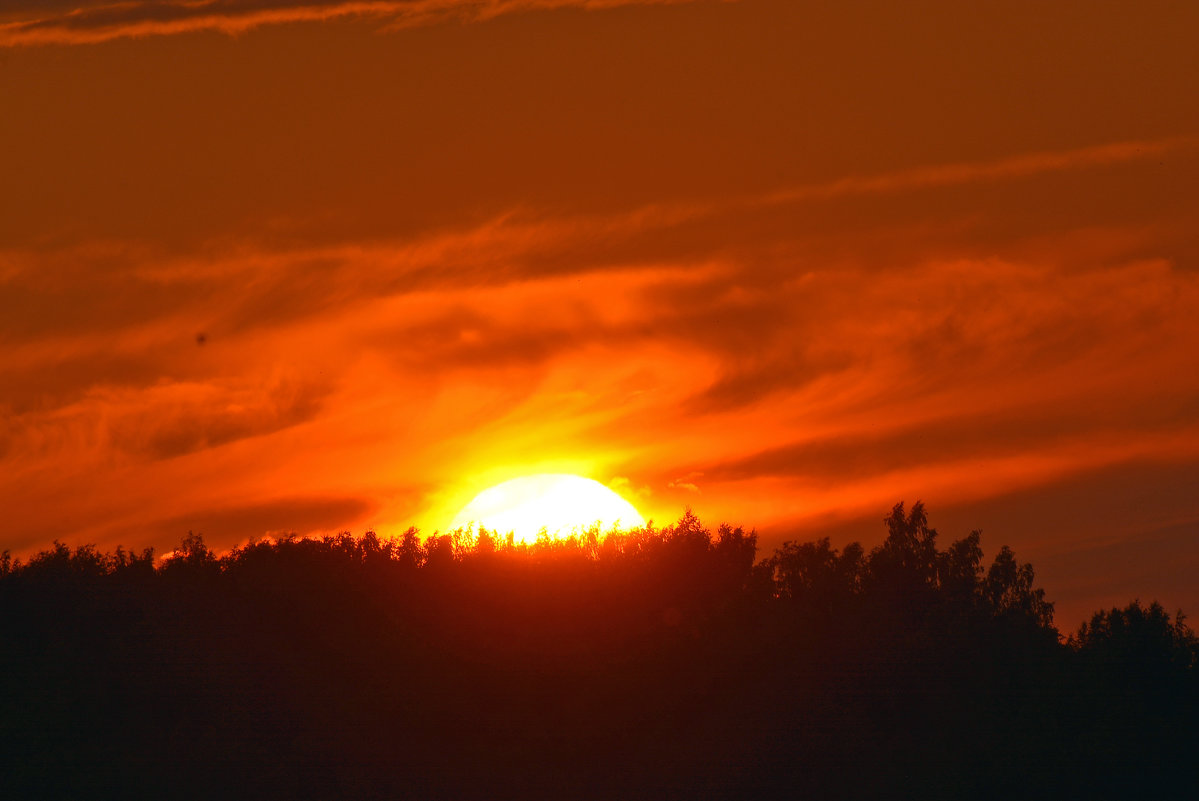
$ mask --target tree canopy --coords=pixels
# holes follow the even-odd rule
[[[398,536],[280,536],[217,554],[192,532],[168,555],[55,544],[24,562],[0,557],[0,661],[10,685],[0,705],[1,784],[20,796],[529,798],[534,797],[766,797],[805,792],[824,796],[1117,797],[1165,795],[1198,779],[1199,645],[1182,615],[1140,602],[1098,613],[1069,637],[1060,635],[1032,567],[1001,546],[988,563],[977,530],[941,548],[922,503],[892,508],[879,546],[790,541],[759,560],[755,532],[724,524],[711,531],[689,510],[675,525],[604,532],[595,529],[523,545],[495,532],[462,530],[423,538],[413,528]]]

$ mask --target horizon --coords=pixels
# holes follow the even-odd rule
[[[237,560],[256,547],[272,548],[307,542],[317,546],[350,538],[357,543],[379,542],[388,554],[410,540],[421,549],[434,549],[441,543],[452,542],[455,561],[477,555],[483,544],[509,555],[559,554],[559,549],[576,550],[594,560],[598,555],[586,549],[608,542],[636,541],[643,533],[657,536],[694,527],[705,533],[712,545],[725,529],[752,539],[755,567],[761,568],[782,557],[789,546],[807,547],[830,541],[829,535],[787,540],[771,548],[762,548],[758,530],[723,521],[709,527],[688,506],[678,519],[660,524],[651,518],[639,525],[627,526],[618,521],[606,526],[601,521],[550,530],[545,525],[522,535],[515,530],[470,523],[424,532],[414,525],[397,532],[379,532],[369,528],[357,534],[345,528],[322,532],[268,531],[224,547],[212,548],[201,531],[186,531],[176,546],[164,549],[120,541],[111,552],[92,543],[68,543],[56,538],[52,543],[19,554],[3,549],[5,570],[16,571],[53,555],[70,553],[88,560],[88,552],[116,567],[123,558],[147,558],[157,571],[197,548],[220,563]],[[1121,609],[1129,603],[1161,606],[1169,614],[1187,618],[1187,609],[1165,607],[1157,597],[1123,596],[1109,587],[1105,601],[1088,608],[1076,600],[1062,605],[1049,587],[1044,593],[1051,610],[1051,625],[1065,641],[1097,614]],[[887,539],[884,527],[875,525],[883,532],[877,536],[834,542],[834,550],[864,546],[866,555],[873,556],[883,548]],[[985,563],[1011,547],[1007,544],[984,540],[979,554]],[[955,539],[930,524],[929,530],[939,545],[948,547]],[[904,501],[875,522],[888,524],[898,508],[902,514]],[[928,512],[921,500],[912,505],[922,515]],[[1034,572],[1036,583],[1046,584],[1039,572]],[[974,529],[962,535],[982,535],[981,530]],[[1028,562],[1033,572],[1038,567]]]

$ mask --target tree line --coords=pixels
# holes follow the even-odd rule
[[[880,546],[791,541],[759,559],[756,533],[724,524],[712,531],[689,511],[675,525],[606,532],[595,529],[525,544],[483,529],[438,535],[283,537],[250,543],[218,556],[194,533],[168,555],[56,544],[23,562],[0,556],[0,664],[8,685],[0,703],[0,793],[6,797],[305,798],[768,798],[805,793],[828,797],[1114,798],[1171,796],[1199,785],[1199,643],[1183,617],[1150,602],[1099,611],[1069,635],[1061,634],[1032,567],[1004,546],[987,562],[978,531],[942,547],[921,503],[891,509]]]

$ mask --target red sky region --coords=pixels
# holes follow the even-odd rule
[[[438,529],[480,488],[527,471],[575,471],[608,483],[662,523],[691,506],[705,519],[757,526],[766,550],[796,536],[879,542],[882,516],[894,501],[924,499],[946,540],[980,527],[989,553],[1006,543],[1035,565],[1067,628],[1095,607],[1141,597],[1199,613],[1199,243],[1199,69],[1192,53],[1199,6],[1180,3],[895,3],[428,0],[347,3],[270,0],[123,3],[3,0],[0,12],[0,546],[23,555],[53,540],[167,549],[191,528],[222,548],[271,531]]]

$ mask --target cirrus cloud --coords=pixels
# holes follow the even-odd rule
[[[390,29],[415,27],[449,21],[482,22],[506,14],[567,8],[594,10],[630,5],[670,5],[694,0],[347,0],[328,2],[305,0],[145,0],[138,2],[7,3],[0,7],[0,37],[0,47],[95,44],[117,39],[208,32],[236,35],[264,26],[293,23],[359,19],[375,21]]]

